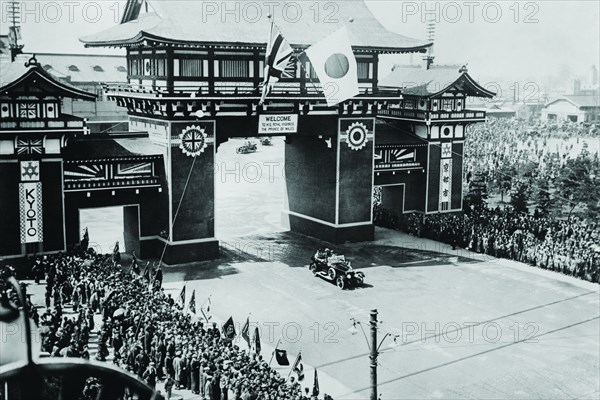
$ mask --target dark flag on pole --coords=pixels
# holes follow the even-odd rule
[[[230,317],[225,323],[223,326],[223,332],[226,338],[230,340],[234,339],[236,335],[234,323],[232,317]]]
[[[292,369],[298,376],[298,381],[303,381],[304,379],[304,370],[302,361],[301,352],[299,352],[295,362],[292,368]]]
[[[249,317],[248,317],[246,322],[242,329],[241,334],[242,338],[247,342],[249,348],[250,346],[249,327]]]
[[[315,368],[314,379],[314,380],[312,396],[318,396],[320,392],[319,387],[319,385],[317,371]]]
[[[189,306],[189,310],[194,314],[196,314],[196,311],[195,290],[193,290],[190,300]]]
[[[181,302],[182,306],[185,306],[186,287],[185,285],[184,285],[180,293],[179,298]]]
[[[259,328],[255,326],[254,337],[255,353],[258,354],[260,354],[261,350],[261,346],[259,332]]]
[[[287,357],[287,353],[286,350],[280,349],[275,349],[275,355],[277,363],[282,366],[286,366],[290,365]]]
[[[85,231],[83,237],[83,238],[80,243],[81,247],[81,248],[83,251],[87,251],[89,244],[89,236],[88,229],[86,226]]]

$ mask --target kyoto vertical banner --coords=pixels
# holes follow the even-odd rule
[[[19,184],[19,194],[21,231],[21,243],[35,243],[43,241],[42,201],[42,189],[41,182],[24,182]]]
[[[450,209],[450,205],[452,182],[452,158],[441,159],[440,172],[440,180],[439,203],[439,211],[446,211]]]

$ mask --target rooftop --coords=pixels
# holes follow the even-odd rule
[[[14,62],[2,64],[2,74],[0,74],[0,93],[16,96],[23,96],[41,93],[48,96],[54,96],[76,98],[91,101],[95,101],[95,95],[81,90],[58,80],[45,70],[40,62],[35,57],[31,57],[25,64],[21,58]]]
[[[421,96],[433,97],[438,96],[450,90],[455,89],[466,92],[467,96],[492,98],[495,94],[479,85],[468,73],[465,66],[458,68],[451,66],[446,67],[442,66],[429,69],[411,67],[408,68],[394,67],[390,74],[381,79],[379,85],[382,88],[392,88],[401,89],[403,94],[409,94]]]
[[[127,62],[125,56],[105,55],[70,54],[62,53],[36,53],[36,56],[45,70],[58,79],[65,79],[74,83],[101,82],[127,82]],[[22,56],[18,56],[18,61],[22,58],[27,59],[31,57],[32,53],[26,53]]]
[[[146,40],[168,43],[196,45],[235,45],[245,47],[265,47],[270,27],[267,9],[260,9],[262,3],[252,3],[258,5],[247,9],[259,11],[240,17],[242,11],[227,13],[223,10],[240,10],[240,2],[229,0],[220,2],[172,0],[146,0],[154,12],[140,13],[138,8],[132,20],[96,34],[79,39],[88,46],[126,46],[141,43]],[[352,46],[358,49],[367,49],[393,53],[414,52],[424,52],[431,44],[424,41],[407,37],[387,30],[374,16],[362,0],[321,2],[317,7],[322,11],[319,15],[315,14],[315,2],[281,0],[276,5],[274,19],[284,37],[295,47],[304,48],[315,43],[346,24],[350,30]],[[295,10],[295,14],[289,11],[288,18],[282,18],[282,9]],[[127,0],[131,3],[139,0]],[[332,9],[335,13],[327,12]]]

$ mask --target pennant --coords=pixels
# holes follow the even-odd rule
[[[257,327],[255,327],[254,336],[254,351],[256,354],[260,354],[261,352],[261,345],[259,333],[259,328]]]
[[[138,261],[136,257],[135,253],[134,251],[132,257],[133,255],[132,262],[130,268],[130,272],[136,275],[139,275],[140,271],[139,264],[138,266]]]
[[[292,368],[292,369],[298,376],[298,381],[303,381],[304,379],[304,369],[302,361],[301,352],[299,352],[295,362]]]
[[[249,327],[249,317],[248,317],[246,322],[243,327],[241,333],[242,338],[247,342],[249,348],[250,346]]]
[[[227,339],[231,341],[235,338],[236,334],[234,323],[232,317],[230,317],[223,326],[223,333]]]
[[[89,236],[88,229],[86,226],[85,231],[83,237],[83,241],[88,242],[89,242]],[[134,255],[134,260],[135,258],[135,253]]]
[[[194,314],[196,314],[196,307],[195,294],[195,290],[193,290],[188,307],[190,311]]]
[[[287,353],[286,350],[280,349],[275,349],[275,355],[277,363],[282,366],[286,366],[290,365],[287,357]]]
[[[148,280],[149,282],[150,278],[150,264],[151,263],[147,262],[143,275],[142,275],[144,279]]]
[[[316,73],[321,84],[328,106],[334,106],[342,102],[359,94],[357,66],[356,59],[352,50],[347,27],[343,27],[333,33],[324,39],[310,47],[305,51],[311,62],[312,67]]]
[[[317,371],[315,368],[314,376],[314,380],[313,387],[312,396],[318,396],[320,392],[318,378]]]
[[[262,94],[259,105],[264,103],[266,97],[271,91],[274,86],[279,80],[287,67],[293,54],[293,50],[287,41],[283,37],[278,28],[271,22],[271,29],[266,51],[266,56]]]
[[[182,306],[186,305],[185,304],[186,288],[186,286],[184,285],[180,293],[179,298],[180,301]]]

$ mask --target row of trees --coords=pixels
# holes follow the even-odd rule
[[[509,204],[517,211],[528,213],[533,209],[536,214],[544,217],[549,216],[559,218],[567,216],[569,218],[575,213],[590,218],[598,218],[600,214],[600,164],[597,157],[591,157],[585,152],[576,158],[567,160],[563,166],[549,175],[536,173],[539,166],[535,163],[528,163],[518,169],[512,165],[501,166],[496,174],[497,178],[490,182],[488,177],[481,173],[475,173],[471,181],[465,197],[466,211],[478,211],[487,206],[489,197],[488,190],[499,193],[503,204],[505,194],[509,194],[510,198]]]

